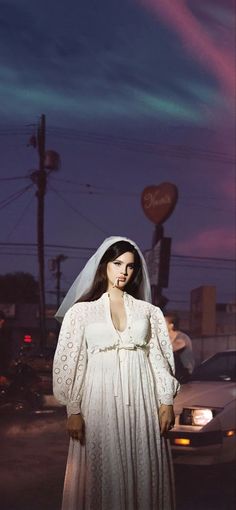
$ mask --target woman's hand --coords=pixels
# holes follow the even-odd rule
[[[175,417],[172,405],[168,405],[162,404],[159,409],[159,415],[160,429],[161,435],[165,435],[174,425],[175,421]]]
[[[69,434],[70,437],[75,440],[80,441],[81,445],[83,445],[85,441],[85,423],[83,418],[81,414],[73,415],[73,414],[68,418],[67,423],[67,430]]]

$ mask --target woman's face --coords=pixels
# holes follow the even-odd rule
[[[125,252],[114,260],[115,261],[108,262],[107,267],[108,290],[114,287],[121,288],[119,289],[124,289],[127,284],[130,280],[133,274],[134,270],[134,254],[131,252]]]

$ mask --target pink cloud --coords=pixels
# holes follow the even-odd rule
[[[235,230],[229,227],[225,228],[219,227],[208,230],[200,232],[189,238],[183,241],[175,242],[173,247],[173,251],[175,254],[218,257],[227,258],[235,258],[236,253],[236,239]]]
[[[227,204],[229,204],[229,199],[232,203],[235,210],[236,200],[236,176],[234,175],[225,178],[222,182],[221,184],[221,188],[226,198],[227,200],[228,198]]]
[[[188,7],[185,0],[137,0],[148,9],[157,14],[157,16],[163,19],[165,23],[169,25],[175,30],[182,40],[186,49],[190,53],[210,70],[219,81],[224,90],[234,97],[235,91],[235,74],[234,56],[223,50],[222,45],[217,46],[207,31],[194,16]]]

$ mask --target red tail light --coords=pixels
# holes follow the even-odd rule
[[[24,343],[30,344],[31,342],[32,344],[32,336],[30,335],[24,335]]]

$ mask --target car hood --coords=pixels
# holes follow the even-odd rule
[[[180,391],[176,397],[174,403],[175,411],[178,415],[180,411],[181,413],[183,407],[203,406],[206,407],[218,407],[222,408],[236,397],[236,386],[234,382],[221,382],[223,381],[216,382],[194,381],[182,385]]]

